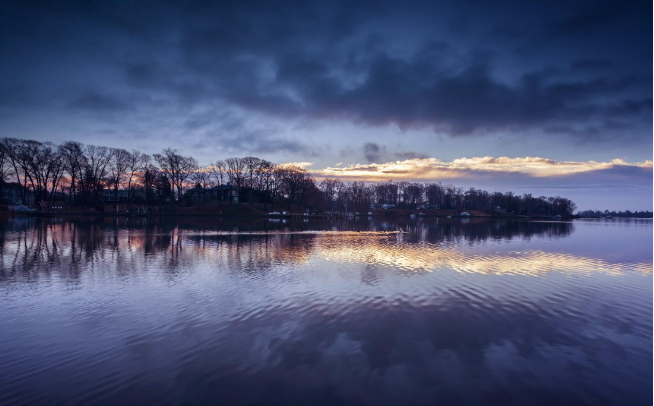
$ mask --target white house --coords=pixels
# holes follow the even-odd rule
[[[34,204],[34,194],[31,190],[27,190],[26,197],[27,202],[23,202],[21,196],[22,186],[16,182],[6,182],[1,185],[0,190],[0,200],[7,204],[18,205],[25,204],[30,205]]]

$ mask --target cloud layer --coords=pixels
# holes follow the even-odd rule
[[[475,157],[443,161],[435,158],[413,159],[383,163],[359,164],[328,167],[322,170],[312,169],[312,173],[318,178],[338,178],[345,181],[363,181],[370,182],[393,181],[439,182],[450,183],[460,187],[472,187],[492,191],[511,191],[519,194],[528,193],[535,195],[564,196],[576,202],[580,209],[610,208],[616,210],[652,210],[653,162],[649,161],[631,163],[618,159],[605,162],[589,161],[560,161],[536,157],[511,158],[505,157]]]
[[[651,49],[649,41],[651,2],[544,2],[521,6],[507,0],[489,5],[472,1],[452,3],[412,1],[401,6],[391,1],[289,2],[167,2],[151,7],[137,7],[131,2],[68,2],[53,7],[37,2],[3,2],[0,22],[2,73],[0,88],[0,104],[7,113],[19,106],[21,111],[54,110],[72,115],[71,119],[104,122],[125,131],[132,119],[158,131],[157,120],[179,117],[172,130],[190,132],[202,139],[235,140],[235,133],[249,140],[231,149],[256,150],[267,143],[279,151],[295,152],[311,150],[313,146],[271,131],[262,134],[253,130],[258,119],[303,120],[313,123],[345,122],[364,127],[397,126],[404,130],[424,128],[451,136],[513,134],[517,137],[540,136],[598,142],[620,139],[641,140],[652,130]],[[247,118],[234,127],[233,115]],[[373,143],[366,159],[376,156]]]
[[[332,171],[353,178],[358,170],[382,178],[409,176],[463,178],[465,174],[503,179],[569,177],[604,171],[626,176],[642,168],[610,161],[617,156],[629,162],[652,161],[652,94],[651,1],[545,1],[522,3],[509,0],[493,1],[310,1],[276,2],[264,0],[233,2],[168,1],[145,5],[126,0],[49,2],[18,0],[0,3],[0,136],[56,141],[72,140],[155,153],[169,146],[206,164],[230,156],[255,155],[276,162],[313,162],[317,169],[339,162],[358,162],[359,167]],[[546,156],[557,162],[460,162],[456,156]]]
[[[536,178],[545,177],[559,177],[589,172],[626,168],[632,168],[652,172],[652,160],[638,163],[629,163],[617,158],[609,162],[589,161],[585,162],[567,161],[558,161],[551,159],[536,157],[513,158],[488,156],[486,157],[460,158],[448,162],[433,158],[420,158],[382,163],[356,164],[343,167],[328,167],[315,173],[320,176],[335,176],[346,178],[373,180],[429,180],[450,179],[477,175],[500,174],[521,174]]]

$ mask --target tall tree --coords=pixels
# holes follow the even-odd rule
[[[5,151],[7,161],[13,170],[13,173],[19,186],[19,191],[22,203],[27,203],[28,183],[28,168],[30,157],[28,150],[28,145],[31,141],[12,138],[3,138],[1,142],[3,150]]]
[[[192,172],[190,176],[191,181],[194,183],[196,188],[199,186],[200,190],[199,200],[203,201],[205,196],[204,195],[205,190],[209,185],[212,176],[211,171],[209,167],[199,167]]]
[[[113,150],[107,147],[102,146],[86,145],[84,151],[86,158],[84,181],[86,184],[86,189],[91,195],[93,199],[93,204],[95,205],[101,194],[107,177],[109,165],[110,165],[113,155]]]
[[[268,201],[272,199],[272,189],[274,177],[274,172],[276,165],[271,162],[266,160],[262,160],[259,167],[258,172],[258,176],[260,183],[259,189],[264,192],[263,200],[264,204],[264,210],[266,210]]]
[[[129,155],[128,163],[127,168],[127,183],[129,200],[132,201],[134,200],[134,193],[133,182],[136,177],[138,173],[144,171],[150,163],[151,159],[150,155],[141,152],[137,150],[132,150]]]
[[[112,149],[112,157],[109,168],[107,177],[109,185],[113,188],[114,200],[114,205],[117,212],[118,209],[118,194],[120,185],[126,180],[126,176],[128,172],[131,158],[131,154],[125,149]]]
[[[161,154],[154,154],[155,160],[168,177],[172,185],[177,190],[177,200],[181,202],[183,194],[183,187],[184,183],[198,166],[197,161],[192,157],[186,157],[182,156],[175,150],[169,148],[164,150],[163,150]]]
[[[154,203],[156,196],[155,184],[159,173],[159,169],[153,164],[149,164],[143,168],[143,171],[137,173],[137,177],[141,184],[143,188],[147,207]]]
[[[249,194],[248,203],[253,204],[253,194],[256,187],[255,176],[257,173],[261,163],[261,159],[255,157],[250,156],[242,158],[243,163],[245,167],[247,178],[247,185],[249,188]]]
[[[83,176],[83,169],[87,164],[87,160],[84,154],[84,145],[78,142],[68,141],[60,146],[60,151],[64,164],[65,173],[67,173],[69,177],[69,199],[71,203],[73,203],[77,194],[77,184]]]
[[[226,175],[227,168],[225,162],[221,160],[217,160],[214,164],[209,167],[212,175],[216,182],[219,187],[219,198],[221,205],[223,200],[223,192],[222,188],[224,179]]]
[[[7,152],[5,151],[4,144],[0,140],[0,196],[2,196],[5,183],[6,183],[6,179],[10,176],[11,172],[11,168]]]
[[[226,158],[225,162],[227,169],[227,174],[230,184],[236,187],[240,195],[240,193],[243,186],[244,172],[246,167],[245,163],[242,158]]]

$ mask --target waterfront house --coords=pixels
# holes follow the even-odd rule
[[[435,204],[431,204],[428,202],[419,202],[416,207],[418,208],[416,209],[422,209],[435,210],[439,209],[439,205]]]
[[[208,188],[202,188],[197,186],[189,190],[187,193],[189,193],[192,201],[219,201],[235,203],[239,203],[239,193],[238,188],[227,183],[226,185],[221,185]]]
[[[102,199],[107,203],[112,202],[128,202],[130,194],[128,189],[118,189],[117,193],[116,195],[114,189],[108,188],[103,190],[102,195]],[[135,189],[132,192],[135,199],[139,200],[145,200],[145,193],[143,190]]]
[[[1,185],[0,190],[0,201],[7,204],[14,205],[19,205],[24,204],[29,205],[33,205],[35,200],[34,194],[31,190],[27,190],[26,196],[26,200],[24,203],[21,196],[21,192],[23,188],[19,183],[15,182],[6,182]]]
[[[392,209],[396,206],[394,204],[380,203],[372,203],[370,207],[372,209]]]

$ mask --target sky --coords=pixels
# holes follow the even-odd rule
[[[333,1],[178,1],[18,1],[0,2],[0,136],[59,142],[70,140],[155,153],[169,146],[206,164],[232,156],[257,156],[278,163],[297,162],[320,177],[370,181],[399,180],[432,181],[488,190],[563,196],[574,200],[580,209],[652,210],[652,2],[642,1]]]

